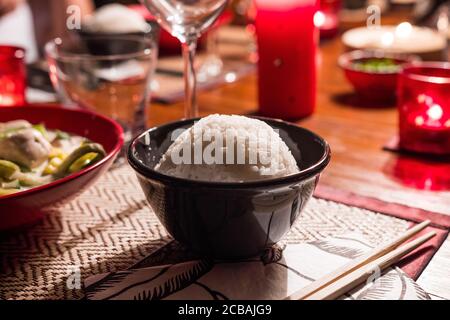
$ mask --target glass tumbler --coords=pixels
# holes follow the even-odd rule
[[[150,100],[150,84],[157,60],[157,46],[155,40],[148,37],[142,36],[98,35],[100,36],[82,36],[74,39],[70,38],[65,39],[57,38],[47,43],[45,48],[48,60],[51,80],[58,94],[67,106],[79,106],[109,117],[117,121],[124,129],[125,147],[133,137],[146,129],[147,111]]]

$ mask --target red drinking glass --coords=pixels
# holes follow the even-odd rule
[[[417,62],[405,66],[399,78],[398,93],[399,102],[400,144],[401,148],[411,151],[434,154],[450,154],[450,63],[436,62]]]
[[[24,60],[25,56],[25,50],[22,48],[11,46],[0,46],[0,106],[17,106],[25,104],[26,73]]]
[[[311,115],[315,109],[316,89],[316,53],[318,41],[318,31],[314,24],[314,16],[318,8],[318,2],[314,0],[256,0],[256,31],[257,35],[259,60],[258,65],[259,73],[258,80],[260,113],[265,116],[290,120],[305,117]]]

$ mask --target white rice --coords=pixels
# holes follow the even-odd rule
[[[234,115],[212,115],[200,120],[193,126],[179,135],[163,156],[155,169],[160,172],[169,175],[187,179],[220,182],[237,182],[254,181],[282,177],[293,174],[298,173],[299,169],[296,161],[288,147],[276,131],[265,122],[255,119]]]

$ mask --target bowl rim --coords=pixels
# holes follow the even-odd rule
[[[450,71],[450,62],[436,61],[414,61],[404,65],[401,74],[404,77],[409,79],[427,83],[440,84],[450,84],[450,76],[447,77],[443,76],[429,76],[422,74],[417,73],[412,70],[415,69],[444,69]]]
[[[44,47],[44,51],[47,58],[57,61],[71,63],[78,63],[81,61],[118,61],[130,59],[151,59],[158,51],[158,46],[155,40],[149,37],[144,37],[136,35],[118,34],[100,34],[96,35],[88,35],[84,37],[84,39],[89,38],[92,40],[118,40],[133,41],[141,43],[145,45],[145,49],[140,49],[131,53],[94,55],[86,53],[59,52],[59,48],[63,46],[67,43],[71,43],[70,37],[57,37],[52,39],[45,43]]]
[[[150,132],[171,126],[177,125],[178,127],[200,120],[200,118],[185,119],[171,122],[151,128],[147,130],[133,139],[128,148],[127,155],[128,161],[132,168],[139,174],[147,178],[153,179],[157,181],[168,183],[176,183],[180,186],[187,187],[202,187],[232,189],[246,189],[254,187],[266,187],[298,182],[298,181],[307,179],[321,173],[329,163],[331,159],[331,149],[327,141],[310,130],[289,122],[278,119],[256,116],[247,116],[266,122],[280,123],[284,125],[295,127],[310,134],[322,144],[324,151],[320,160],[311,166],[302,170],[298,173],[282,177],[262,180],[243,182],[223,182],[199,180],[192,180],[163,174],[145,165],[134,156],[133,151],[136,145],[141,138]]]
[[[57,187],[71,180],[74,180],[81,176],[93,171],[102,166],[116,156],[120,151],[124,143],[124,136],[122,127],[115,121],[107,117],[91,111],[78,108],[76,109],[66,109],[56,105],[41,104],[37,105],[25,104],[25,105],[13,108],[22,108],[35,109],[39,108],[45,110],[51,110],[55,109],[67,111],[67,112],[82,113],[93,116],[107,122],[113,126],[118,135],[117,141],[110,152],[101,160],[91,166],[62,178],[40,186],[34,187],[30,189],[21,191],[8,195],[0,196],[0,202],[4,200],[16,199],[40,192],[40,191]]]
[[[347,71],[359,72],[359,73],[371,75],[388,75],[399,74],[404,65],[410,63],[417,62],[421,61],[420,57],[414,54],[402,53],[386,52],[379,50],[354,50],[341,54],[338,59],[338,65],[343,69]],[[355,68],[352,64],[357,60],[363,59],[366,58],[373,58],[377,59],[386,58],[400,60],[404,62],[399,63],[400,70],[392,71],[375,72],[371,71],[367,71]]]

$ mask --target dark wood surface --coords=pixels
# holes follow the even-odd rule
[[[323,175],[321,183],[330,186],[367,196],[433,211],[450,214],[450,164],[403,156],[383,150],[383,145],[397,133],[397,111],[395,107],[364,108],[355,103],[351,85],[347,82],[343,73],[337,65],[337,59],[344,49],[339,37],[321,44],[319,58],[319,77],[317,103],[317,109],[314,115],[306,119],[300,120],[298,124],[314,131],[327,139],[332,148],[332,162]],[[201,116],[213,113],[232,114],[249,114],[257,111],[257,95],[256,74],[231,84],[227,84],[215,89],[198,93]],[[153,104],[149,113],[149,125],[156,125],[179,119],[183,116],[183,102],[170,105]],[[392,21],[397,21],[402,18],[398,15],[388,18]]]

